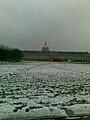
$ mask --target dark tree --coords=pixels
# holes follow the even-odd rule
[[[23,56],[22,51],[18,49],[12,49],[10,52],[10,58],[12,62],[20,62]]]
[[[17,49],[10,49],[9,47],[2,45],[0,47],[0,61],[2,61],[3,63],[3,61],[16,62],[20,62],[23,56],[23,54],[21,50]]]

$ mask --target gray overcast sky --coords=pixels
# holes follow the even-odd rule
[[[42,45],[46,39],[48,43],[51,51],[55,48],[55,50],[82,51],[89,51],[90,53],[90,0],[0,0],[0,44],[4,44],[10,46],[8,47],[13,47],[23,49],[37,50],[41,50]]]

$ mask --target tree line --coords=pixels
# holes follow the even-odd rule
[[[10,48],[4,45],[0,45],[0,61],[5,62],[3,61],[8,62],[20,62],[23,56],[23,55],[22,51],[16,48],[17,49],[11,48]]]

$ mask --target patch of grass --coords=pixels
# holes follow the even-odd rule
[[[5,103],[5,101],[0,100],[0,104]]]

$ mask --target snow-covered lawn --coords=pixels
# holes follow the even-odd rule
[[[5,118],[10,118],[23,117],[54,116],[64,116],[80,114],[90,114],[90,65],[84,64],[67,64],[63,63],[45,62],[21,62],[23,63],[11,64],[4,64],[0,65],[0,119]]]

